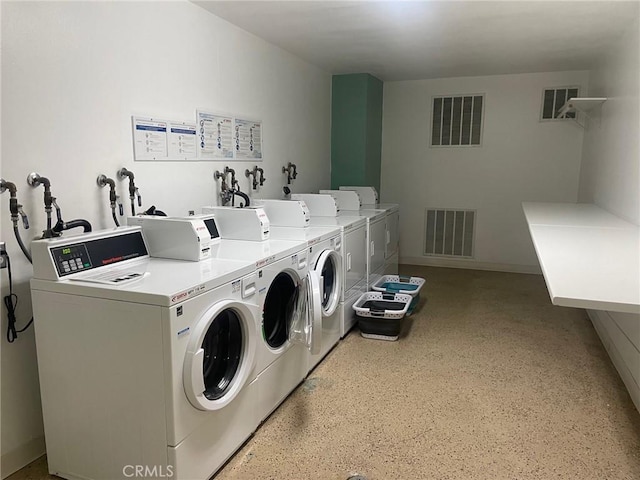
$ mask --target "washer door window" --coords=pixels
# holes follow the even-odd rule
[[[256,346],[256,338],[254,312],[245,304],[232,301],[224,301],[208,309],[194,327],[187,350],[183,373],[184,388],[189,401],[199,410],[216,410],[225,406],[235,398],[245,383],[253,366]]]
[[[291,324],[294,317],[294,312],[298,310],[300,300],[300,291],[298,286],[290,274],[281,271],[274,279],[269,288],[264,302],[263,323],[263,332],[264,338],[268,346],[274,349],[280,348],[285,344],[289,337]]]
[[[330,316],[335,312],[339,305],[342,286],[342,260],[340,255],[334,250],[324,250],[318,257],[315,264],[314,270],[319,277],[321,284],[322,306],[322,314],[325,316]]]

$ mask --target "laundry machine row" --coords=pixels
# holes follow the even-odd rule
[[[304,203],[280,200],[259,200],[254,202],[260,211],[264,210],[269,223],[269,234],[271,239],[277,239],[302,242],[306,246],[308,265],[310,271],[309,280],[312,292],[318,292],[319,300],[309,304],[311,314],[321,316],[321,331],[319,348],[310,355],[305,374],[317,365],[328,352],[336,345],[340,338],[341,317],[339,308],[343,281],[342,260],[342,243],[339,228],[333,226],[309,227],[310,217],[308,209]],[[202,210],[214,214],[224,238],[225,230],[233,232],[241,228],[238,223],[242,217],[249,215],[251,209],[237,209],[225,207],[206,207]]]

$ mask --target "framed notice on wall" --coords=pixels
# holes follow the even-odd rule
[[[262,122],[237,118],[234,120],[233,141],[236,160],[249,160],[262,161]]]
[[[223,160],[233,159],[234,153],[232,140],[233,124],[233,117],[197,110],[196,119],[198,150],[198,158],[202,159]]]
[[[156,119],[149,117],[137,117],[133,116],[132,121],[134,152],[134,160],[168,160],[168,141],[167,130],[168,122],[163,120]]]

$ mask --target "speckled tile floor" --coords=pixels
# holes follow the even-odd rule
[[[418,312],[408,318],[398,343],[363,339],[356,330],[345,338],[214,478],[218,480],[302,479],[343,480],[357,473],[370,480],[439,479],[608,479],[640,479],[640,417],[583,310],[551,306],[542,276],[422,267],[402,266],[401,272],[427,278]],[[55,479],[46,475],[46,462],[42,458],[16,474],[10,480]]]

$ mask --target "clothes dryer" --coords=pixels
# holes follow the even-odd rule
[[[333,195],[337,200],[340,205],[341,211],[370,210],[381,210],[385,212],[385,234],[383,246],[384,246],[384,268],[381,274],[397,274],[398,270],[399,220],[399,205],[395,204],[384,204],[378,203],[378,194],[374,187],[369,187],[341,186],[339,190],[321,190],[321,193],[325,193]],[[380,248],[381,244],[378,242],[375,247]],[[377,279],[377,273],[373,274]]]
[[[143,470],[148,477],[209,479],[258,427],[257,389],[249,380],[255,361],[259,314],[256,302],[256,274],[253,262],[221,259],[197,262],[150,258],[140,227],[123,227],[76,236],[32,242],[34,277],[31,283],[36,341],[49,472],[68,479],[125,479]]]

